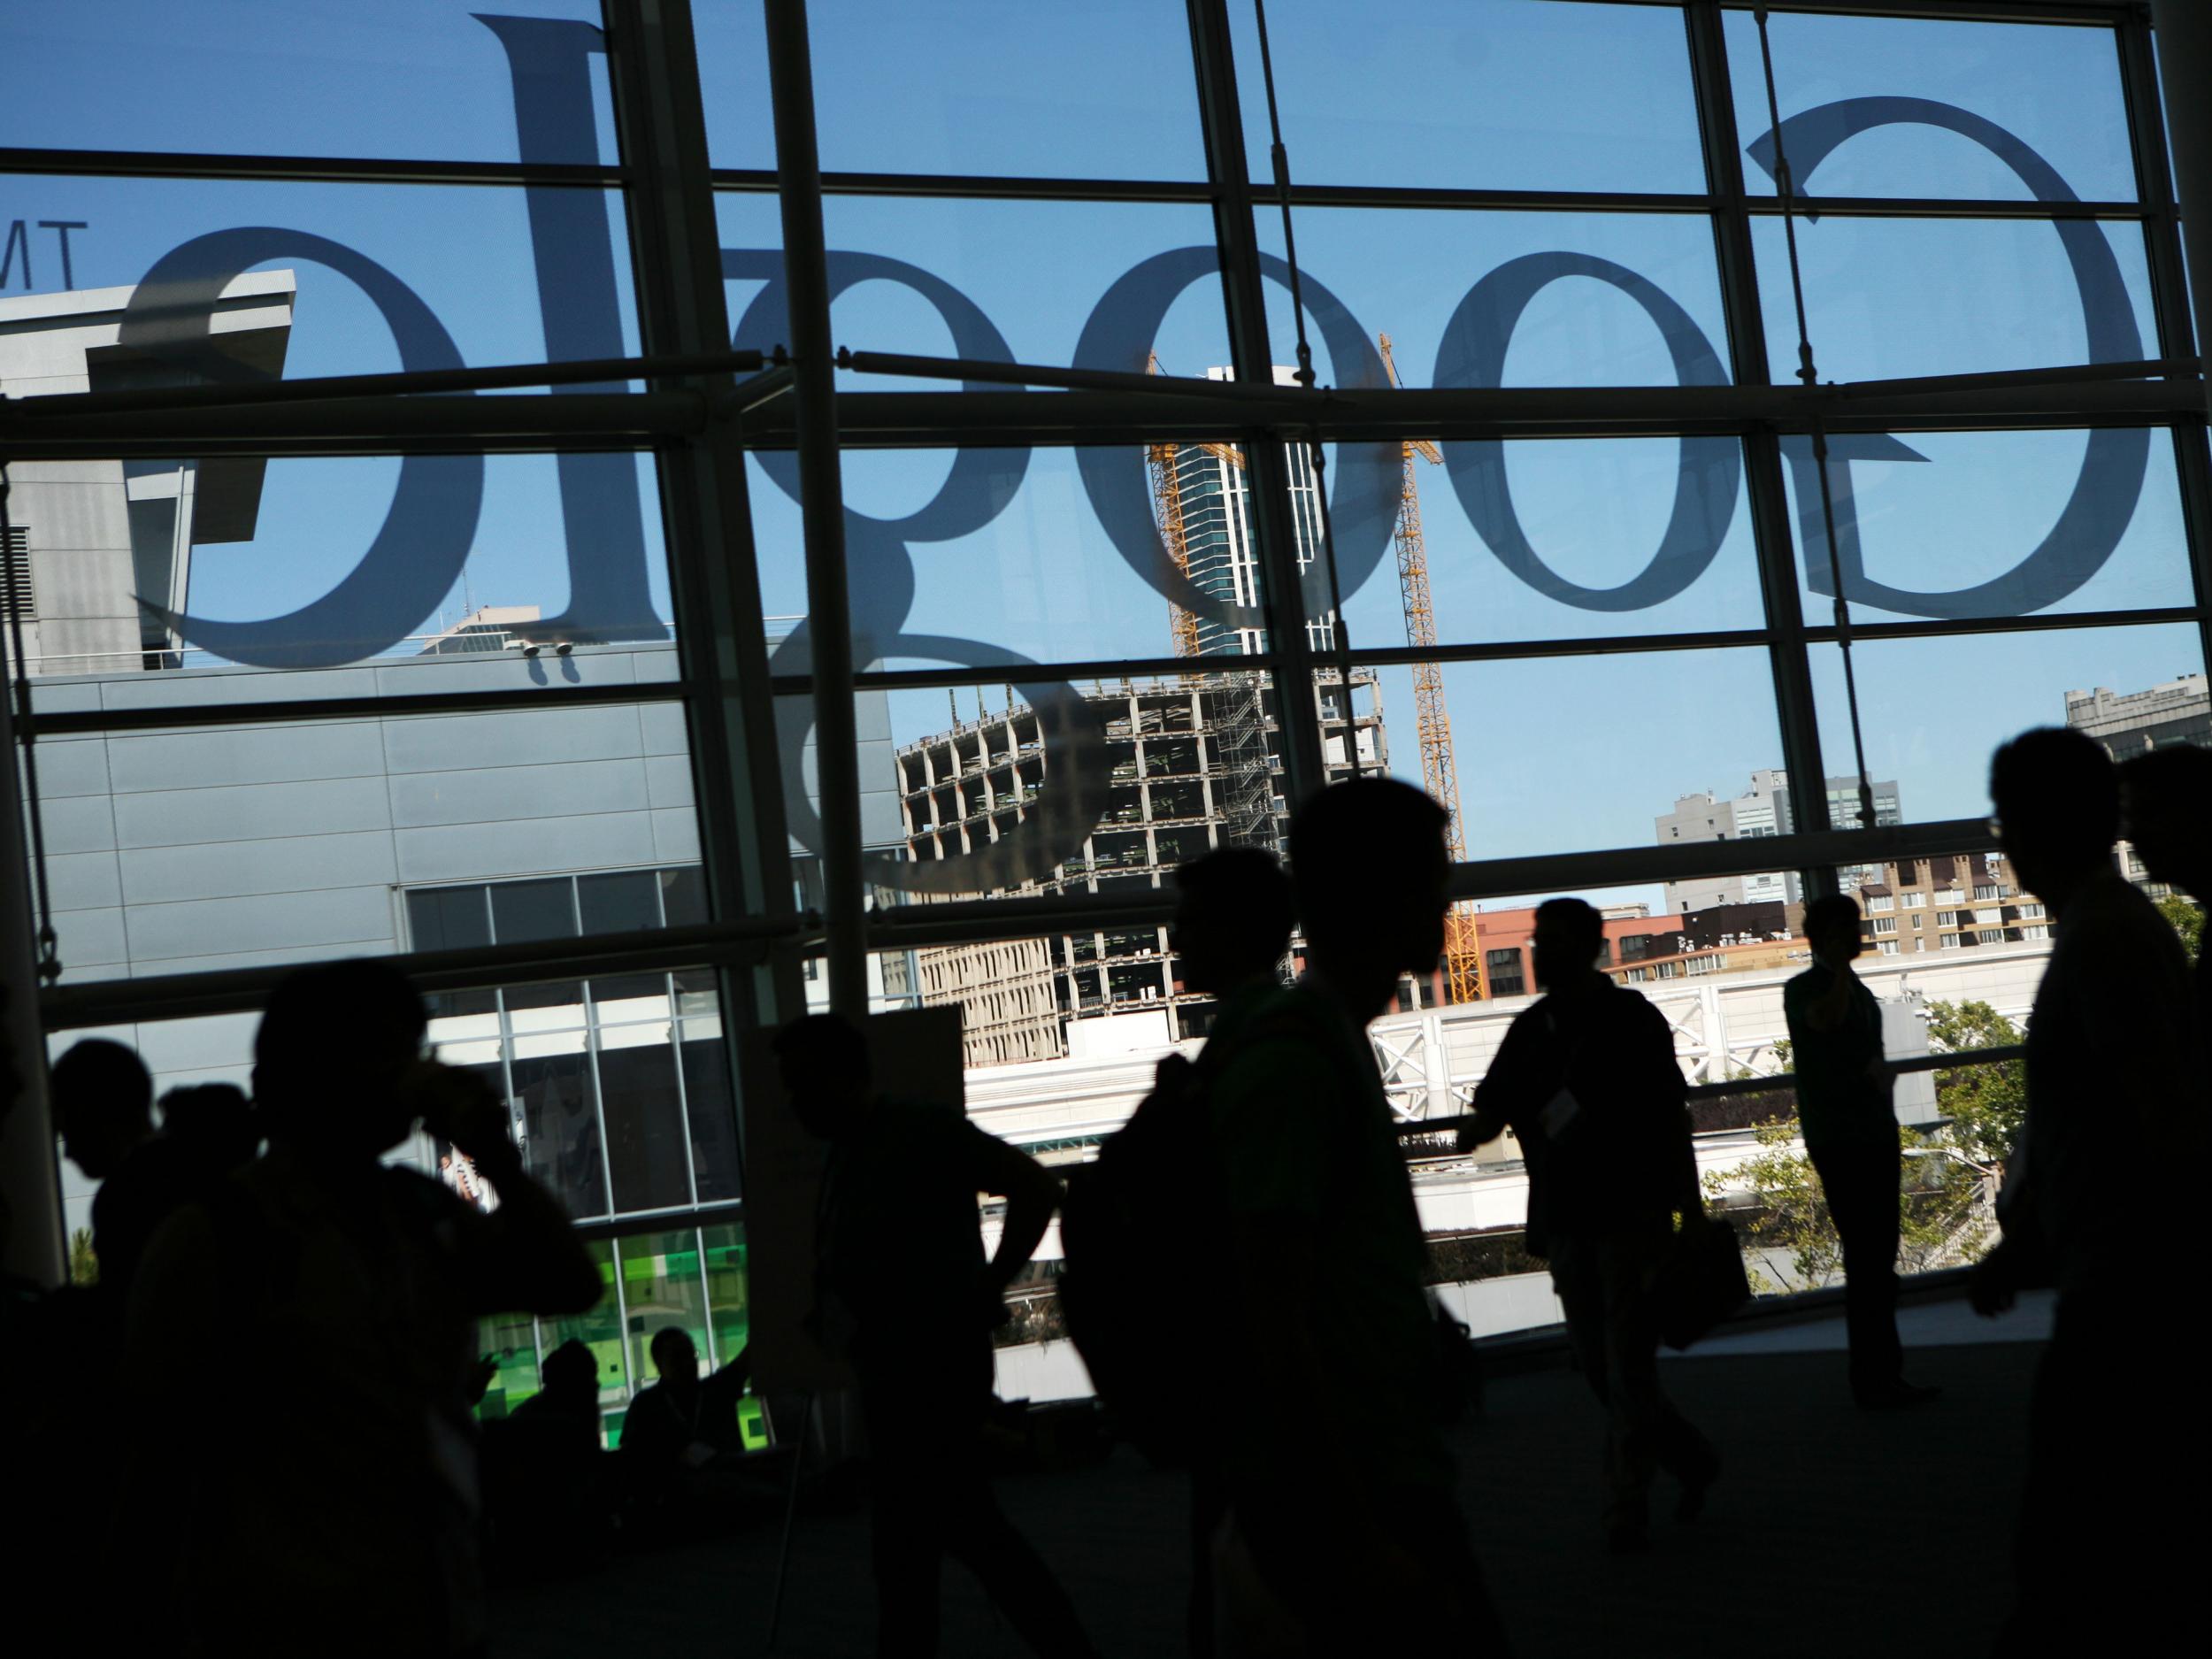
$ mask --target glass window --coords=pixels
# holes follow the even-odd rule
[[[596,1102],[593,1098],[582,1032],[569,1037],[534,1037],[518,1041],[510,1072],[527,1168],[579,1219],[608,1214],[606,1172]]]
[[[585,1240],[606,1287],[600,1301],[587,1313],[541,1320],[541,1339],[546,1352],[572,1338],[586,1344],[597,1361],[601,1407],[618,1405],[628,1398],[630,1373],[626,1370],[621,1318],[621,1300],[615,1288],[616,1273],[611,1241],[601,1239]]]
[[[2031,726],[2076,724],[2122,752],[2157,724],[2157,711],[2187,703],[2187,677],[2203,674],[2203,661],[2193,624],[2047,630],[1979,635],[1861,641],[1853,648],[1868,764],[1877,779],[1894,779],[1903,819],[1909,822],[1987,817],[1987,759],[1998,745]],[[1852,743],[1838,650],[1816,646],[1812,664],[1823,750],[1832,763],[1848,766]]]
[[[613,1207],[620,1212],[680,1207],[691,1202],[691,1185],[683,1107],[673,1053],[666,1040],[666,1027],[645,1025],[602,1030],[595,1058],[607,1138],[607,1159],[612,1181]]]
[[[2080,220],[1886,219],[1824,216],[1816,224],[1798,223],[1797,239],[1810,339],[1823,380],[1847,381],[2058,366],[2085,362],[2136,360],[2156,353],[2147,251],[2138,226]],[[1753,238],[1765,318],[1770,376],[1778,384],[1793,380],[1798,361],[1796,323],[1783,227],[1777,217],[1754,222]]]
[[[660,877],[657,872],[640,870],[584,875],[576,880],[582,933],[588,933],[652,930],[662,924],[658,901]]]
[[[678,1050],[684,1089],[698,1201],[703,1203],[733,1201],[741,1196],[736,1111],[729,1064],[718,1025],[687,1020]]]
[[[411,948],[421,951],[480,947],[491,943],[490,919],[487,891],[481,887],[412,891],[406,895]]]
[[[1171,0],[1129,0],[1109,8],[1039,7],[995,0],[814,0],[808,9],[822,166],[828,170],[1108,178],[1202,179],[1204,174],[1185,8]],[[695,9],[710,150],[718,167],[774,166],[762,26],[757,7],[716,4]]]
[[[622,1239],[618,1246],[632,1376],[641,1388],[658,1375],[649,1354],[652,1338],[664,1328],[681,1328],[693,1340],[703,1372],[720,1360],[708,1333],[705,1279],[697,1231],[687,1229]]]
[[[10,61],[14,85],[0,115],[0,145],[489,161],[616,161],[598,0],[520,0],[486,16],[462,0],[386,0],[373,9],[296,5],[283,0],[198,0],[188,9],[157,0],[85,0],[11,18]],[[557,66],[528,89],[541,99],[556,87],[574,91],[543,107],[547,154],[520,149],[516,76],[524,64]]]
[[[2093,201],[2132,201],[2136,195],[2133,156],[2115,35],[2107,24],[2002,25],[1975,21],[1837,17],[1780,12],[1769,19],[1778,101],[1784,120],[1856,99],[1914,97],[1986,121],[2056,172],[2078,198]],[[1914,121],[1864,127],[1816,157],[1809,134],[1792,160],[1797,188],[1807,196],[2027,199],[2032,194],[2017,173],[1988,147],[1953,127]],[[1756,192],[1774,189],[1759,147],[1770,128],[1756,23],[1747,9],[1723,13],[1739,133],[1747,149],[1745,183]]]
[[[1356,12],[1319,0],[1278,0],[1266,12],[1282,129],[1297,182],[1481,189],[1701,192],[1705,185],[1686,31],[1676,8],[1547,3],[1543,0],[1415,0],[1380,11]],[[1250,7],[1231,8],[1251,178],[1263,183],[1272,176],[1259,37]]]
[[[1661,838],[1655,831],[1691,788],[1773,769],[1780,761],[1768,663],[1762,651],[1702,650],[1442,664],[1440,680],[1453,742],[1467,854],[1477,859],[1580,849],[1647,845]],[[1392,772],[1418,785],[1423,778],[1421,749],[1409,717],[1416,703],[1411,668],[1377,670]],[[1513,710],[1511,719],[1486,718],[1486,710]]]

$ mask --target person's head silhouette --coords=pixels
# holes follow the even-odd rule
[[[572,1337],[547,1355],[540,1370],[543,1392],[553,1399],[571,1402],[595,1403],[597,1394],[597,1360],[592,1350],[581,1341]]]
[[[2001,746],[1993,757],[1990,787],[2000,843],[2024,887],[2055,907],[2062,906],[2083,883],[2110,865],[2112,849],[2119,831],[2119,793],[2116,772],[2105,750],[2082,733],[2069,727],[2031,729]]]
[[[77,1042],[54,1064],[50,1074],[50,1101],[55,1127],[64,1141],[64,1153],[94,1180],[105,1180],[133,1150],[153,1135],[151,1078],[137,1054],[123,1043],[92,1037]]]
[[[417,1114],[411,1079],[421,1064],[427,1016],[421,997],[397,971],[382,963],[357,959],[304,968],[285,978],[272,994],[255,1041],[254,1097],[270,1141],[321,1161],[370,1164],[408,1135]]]
[[[1291,884],[1273,854],[1257,847],[1233,846],[1215,849],[1179,866],[1173,875],[1179,895],[1171,936],[1187,987],[1217,996],[1271,973],[1287,949],[1294,916]]]
[[[865,1036],[852,1022],[835,1013],[816,1013],[796,1018],[779,1032],[773,1042],[786,1093],[795,1116],[810,1134],[832,1140],[852,1130],[863,1119],[872,1095],[872,1069]]]
[[[1290,837],[1291,878],[1313,965],[1360,1018],[1371,1018],[1387,1006],[1402,972],[1432,972],[1443,954],[1449,864],[1444,839],[1448,815],[1423,791],[1394,780],[1366,776],[1333,785],[1310,798],[1294,818]]]
[[[2120,766],[2125,834],[2153,879],[2181,888],[2201,902],[2212,899],[2212,750],[2193,745],[2169,745],[2129,760]]]
[[[1602,979],[1596,964],[1604,940],[1602,916],[1580,898],[1564,897],[1546,901],[1536,909],[1531,964],[1539,986],[1552,993],[1571,993]]]
[[[261,1135],[247,1096],[238,1087],[225,1082],[183,1086],[166,1092],[159,1101],[163,1133],[188,1149],[210,1170],[228,1171],[251,1159],[258,1148]]]
[[[657,1374],[663,1381],[681,1391],[697,1383],[697,1348],[687,1333],[679,1326],[667,1326],[654,1334],[649,1344],[649,1353]]]
[[[1826,894],[1812,900],[1805,909],[1803,925],[1808,941],[1815,958],[1830,966],[1839,967],[1863,953],[1860,908],[1855,899],[1847,894]]]

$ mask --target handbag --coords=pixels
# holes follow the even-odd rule
[[[1701,1227],[1687,1227],[1674,1235],[1659,1275],[1655,1296],[1661,1340],[1671,1349],[1686,1349],[1706,1335],[1749,1300],[1751,1294],[1737,1233],[1732,1223],[1716,1219]]]

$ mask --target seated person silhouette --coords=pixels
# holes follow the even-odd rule
[[[686,1331],[672,1325],[653,1334],[649,1350],[659,1380],[636,1394],[624,1418],[618,1450],[630,1500],[648,1509],[674,1505],[680,1510],[712,1507],[736,1470],[744,1448],[736,1412],[750,1375],[749,1351],[745,1349],[706,1379],[700,1376],[698,1348]],[[728,1518],[703,1513],[686,1519]]]
[[[603,1479],[596,1356],[583,1342],[571,1338],[548,1355],[541,1369],[541,1388],[505,1417],[484,1427],[482,1464],[488,1529],[496,1571],[517,1576],[573,1567],[604,1547],[611,1515],[609,1483]]]

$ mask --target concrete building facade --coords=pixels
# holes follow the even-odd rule
[[[1708,790],[1678,797],[1672,810],[1655,818],[1655,840],[1662,845],[1770,837],[1795,833],[1801,825],[1787,772],[1778,768],[1752,772],[1747,790],[1737,796],[1721,799]],[[1803,896],[1796,872],[1775,872],[1740,876],[1703,878],[1665,885],[1665,909],[1678,914],[1743,904],[1801,903]],[[1837,828],[1859,826],[1863,810],[1856,777],[1830,777],[1824,780],[1829,823]],[[1902,822],[1899,787],[1893,780],[1873,783],[1876,825],[1887,827]],[[1869,869],[1843,872],[1847,887],[1876,872]]]

